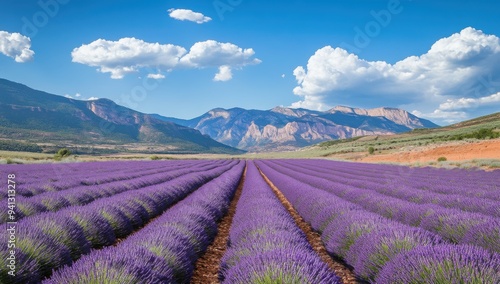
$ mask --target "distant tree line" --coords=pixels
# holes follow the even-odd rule
[[[39,153],[43,151],[41,147],[36,144],[32,143],[28,143],[9,140],[0,140],[0,150],[4,151],[8,151],[29,152],[34,152]]]
[[[458,134],[447,138],[449,139],[447,140],[453,140],[474,139],[478,139],[482,140],[487,139],[491,139],[500,138],[500,131],[496,129],[491,129],[483,128],[479,130],[471,133]]]

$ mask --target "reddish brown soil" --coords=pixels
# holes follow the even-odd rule
[[[306,235],[309,242],[313,248],[324,262],[342,279],[342,283],[346,284],[357,283],[362,283],[357,280],[354,274],[345,264],[338,260],[333,259],[328,253],[322,242],[319,234],[313,230],[311,226],[301,217],[291,204],[282,193],[267,177],[263,172],[259,170],[261,174],[278,198],[289,212],[294,219],[299,228],[303,230]]]
[[[390,162],[403,163],[426,162],[436,161],[440,157],[446,157],[448,161],[461,161],[477,159],[500,159],[500,139],[494,139],[494,140],[466,143],[454,143],[450,145],[422,147],[417,148],[410,151],[406,151],[384,154],[378,154],[367,156],[357,161],[370,162]]]
[[[220,261],[226,250],[229,237],[229,233],[236,207],[241,195],[246,174],[246,168],[242,177],[229,208],[227,213],[220,222],[218,226],[218,233],[213,242],[207,249],[203,256],[199,258],[196,264],[192,279],[190,283],[199,284],[205,284],[220,283],[218,276],[220,265]]]

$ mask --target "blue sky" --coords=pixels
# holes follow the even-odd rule
[[[139,111],[190,119],[216,107],[235,107],[267,109],[280,105],[324,110],[337,105],[370,108],[383,106],[400,107],[442,125],[500,110],[500,3],[496,1],[443,1],[395,0],[283,1],[217,0],[213,1],[67,0],[2,0],[0,7],[0,77],[19,82],[34,88],[79,99],[108,98]]]

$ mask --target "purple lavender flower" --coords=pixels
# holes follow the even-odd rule
[[[95,211],[90,208],[72,208],[71,213],[69,214],[74,221],[81,227],[84,233],[85,237],[90,243],[93,248],[98,248],[104,246],[112,245],[116,241],[116,237],[114,233],[113,229],[107,220],[102,217],[99,213]]]
[[[253,163],[248,163],[246,179],[233,221],[231,228],[227,251],[221,261],[221,268],[219,276],[223,283],[340,283],[339,277],[325,264],[313,250],[304,233],[296,224],[291,216],[268,186]]]
[[[221,283],[234,284],[259,283],[294,283],[298,284],[307,283],[341,283],[339,277],[329,271],[328,267],[319,258],[314,252],[289,247],[285,249],[276,249],[271,251],[256,253],[240,261],[227,272],[224,281]]]
[[[420,246],[408,252],[399,255],[387,263],[376,279],[376,283],[486,283],[500,283],[500,255],[495,253],[491,253],[482,248],[466,245],[438,245],[434,246]]]
[[[33,226],[40,229],[48,236],[49,236],[57,243],[63,244],[67,248],[69,249],[73,260],[78,259],[80,255],[88,253],[90,250],[90,244],[86,238],[84,231],[80,225],[68,216],[52,213],[43,213],[32,217],[32,218],[25,220],[29,222],[20,222],[20,225]]]
[[[490,222],[483,223],[475,225],[469,228],[460,241],[460,243],[465,244],[469,244],[473,243],[477,245],[487,249],[492,252],[500,253],[500,220],[497,219]]]
[[[436,235],[421,229],[402,226],[391,226],[385,229],[373,231],[358,238],[355,243],[351,246],[349,251],[346,256],[346,262],[352,264],[356,274],[368,280],[373,281],[378,273],[385,265],[389,261],[395,257],[400,253],[409,251],[418,246],[429,246],[444,243],[443,239]]]
[[[327,226],[322,235],[322,240],[324,241],[326,249],[331,253],[339,256],[343,258],[347,257],[349,249],[356,241],[360,237],[366,234],[388,228],[392,225],[390,221],[380,216],[371,213],[360,211],[355,211],[351,214],[346,214],[336,219]]]
[[[192,275],[195,263],[198,258],[206,249],[215,236],[217,229],[216,221],[210,213],[212,208],[227,208],[230,201],[228,197],[233,196],[243,169],[243,162],[231,162],[201,175],[193,175],[173,182],[171,187],[144,190],[139,193],[129,193],[128,197],[137,200],[144,200],[141,195],[150,197],[149,193],[163,201],[155,202],[156,205],[166,209],[174,202],[179,201],[160,216],[143,228],[125,239],[116,246],[94,251],[75,262],[72,266],[57,270],[46,283],[110,283],[188,283]],[[132,210],[136,208],[144,208],[138,203],[121,202],[118,198],[113,205],[120,204],[112,210],[118,210],[124,206]],[[98,202],[92,206],[92,212],[101,212],[100,216],[105,216],[108,211],[102,209],[104,203]],[[211,206],[200,206],[202,200]],[[111,221],[117,217],[109,216]],[[220,209],[223,215],[225,209]],[[186,197],[191,191],[195,192]]]
[[[2,246],[0,249],[0,255],[1,259],[5,261],[4,265],[0,266],[0,283],[26,284],[30,284],[39,283],[42,277],[38,268],[38,264],[36,259],[25,253],[18,248],[12,249],[7,249],[7,246]],[[10,268],[11,264],[16,271],[14,276],[8,274],[11,269]],[[9,259],[9,257],[12,258],[10,252],[11,250],[14,251],[14,255],[15,259]],[[0,234],[3,238],[3,234]]]
[[[152,271],[148,266],[152,266],[161,261],[155,255],[145,250],[122,250],[119,255],[114,253],[109,249],[105,249],[82,258],[77,265],[62,268],[49,279],[43,282],[45,284],[68,283],[159,283],[174,283],[172,272],[167,269],[160,271]]]
[[[17,232],[16,247],[25,255],[30,259],[36,260],[36,270],[28,272],[31,274],[39,273],[41,277],[50,275],[51,271],[54,267],[60,267],[71,263],[71,252],[62,244],[58,243],[53,239],[47,235],[40,229],[36,227],[34,223],[25,222],[21,224],[17,224]],[[20,277],[24,277],[24,275],[20,275]]]

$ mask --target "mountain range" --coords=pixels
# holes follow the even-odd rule
[[[197,130],[166,121],[158,119],[151,115],[142,113],[117,105],[112,100],[104,99],[85,101],[71,99],[35,90],[23,85],[6,80],[0,78],[0,138],[41,144],[69,146],[100,146],[107,145],[108,149],[130,150],[125,148],[135,149],[142,152],[179,153],[222,153],[235,154],[244,152],[222,144],[201,133]]]
[[[233,154],[245,151],[265,151],[292,150],[330,140],[366,135],[384,135],[404,132],[418,128],[433,128],[438,126],[427,120],[416,117],[404,110],[393,108],[377,108],[369,110],[339,106],[323,112],[304,109],[296,109],[277,107],[270,110],[248,110],[240,108],[225,109],[219,108],[213,109],[198,117],[187,120],[153,114],[145,114],[119,105],[108,99],[81,101],[34,90],[24,85],[6,80],[0,78],[0,139],[8,139],[43,144],[72,145],[107,145],[111,147],[123,149],[133,148],[137,151],[179,153],[226,153]]]
[[[196,129],[220,142],[233,147],[249,151],[263,151],[292,150],[330,140],[349,138],[354,136],[375,135],[385,135],[406,132],[418,128],[433,128],[438,126],[430,121],[419,118],[405,110],[384,107],[367,110],[342,106],[338,106],[323,112],[304,109],[294,109],[282,107],[276,107],[270,110],[247,110],[240,108],[225,109],[219,108],[214,109],[194,119],[186,120],[155,115],[156,118]]]

